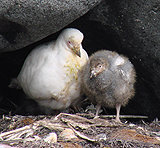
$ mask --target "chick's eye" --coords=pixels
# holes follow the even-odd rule
[[[102,68],[102,65],[98,65],[99,68]]]

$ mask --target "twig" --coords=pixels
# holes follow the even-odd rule
[[[77,122],[72,119],[71,120],[66,118],[63,118],[62,116],[61,120],[66,123],[72,124],[73,127],[78,127],[82,129],[86,129],[92,126],[94,125],[92,124],[84,124],[80,122],[82,121],[78,122]]]
[[[9,99],[7,98],[6,98],[17,110],[18,106],[19,105],[17,105]]]
[[[78,131],[75,130],[70,123],[66,124],[74,131],[76,135],[83,139],[93,142],[97,141],[95,140],[97,139],[92,139],[82,134]]]
[[[11,131],[5,132],[0,134],[0,139],[3,140],[4,138],[2,137],[8,137],[9,140],[13,138],[14,136],[14,138],[17,137],[17,138],[25,133],[29,132],[27,133],[32,132],[33,134],[33,131],[40,125],[38,124],[32,124],[25,126]]]
[[[76,118],[82,120],[86,122],[91,123],[93,124],[94,123],[90,120],[80,116],[72,114],[64,113],[60,113],[59,115],[54,118],[57,118],[61,116],[61,115],[70,116],[74,118]]]
[[[121,115],[118,117],[123,118],[138,118],[136,119],[141,118],[139,119],[143,118],[142,119],[148,118],[148,116],[144,116],[136,115]],[[102,115],[99,117],[104,118],[115,118],[117,116],[115,115]]]
[[[26,125],[28,126],[21,127],[21,128],[10,131],[3,133],[0,134],[0,138],[3,139],[2,137],[12,134],[20,132],[31,128],[32,125]]]
[[[36,122],[38,123],[38,124],[51,130],[57,130],[57,129],[61,131],[63,131],[67,126],[68,125],[64,125],[60,123],[51,123],[51,122],[47,120],[48,121],[42,120]]]
[[[149,126],[145,123],[142,119],[142,123],[147,126]]]

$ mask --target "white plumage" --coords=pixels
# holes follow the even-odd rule
[[[70,105],[76,98],[80,97],[80,86],[81,78],[79,73],[81,68],[86,62],[88,60],[88,56],[85,50],[83,49],[81,44],[83,39],[83,34],[79,30],[72,28],[68,28],[63,31],[59,36],[56,41],[44,44],[36,48],[30,53],[26,59],[22,68],[17,78],[12,80],[9,87],[17,87],[17,88],[21,87],[25,93],[31,98],[38,102],[40,105],[52,108],[53,109],[64,109],[70,106]]]

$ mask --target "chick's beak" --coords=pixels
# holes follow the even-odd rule
[[[74,53],[80,57],[81,57],[80,46],[74,46],[72,50],[73,50]]]
[[[96,77],[96,72],[94,68],[93,70],[91,70],[90,78],[95,77]]]

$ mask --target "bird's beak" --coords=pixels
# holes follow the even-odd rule
[[[94,68],[93,70],[91,70],[90,78],[95,77],[96,77],[97,74]]]
[[[73,50],[74,53],[80,57],[81,57],[80,46],[74,46],[72,50]]]

